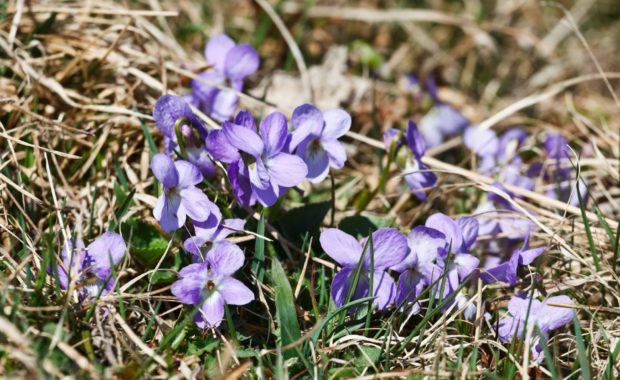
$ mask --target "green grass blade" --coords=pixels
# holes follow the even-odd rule
[[[587,380],[591,380],[590,364],[589,355],[583,338],[579,320],[575,315],[573,322],[575,333],[578,359],[581,370],[582,379]]]
[[[254,258],[252,264],[252,269],[255,274],[258,281],[262,283],[264,279],[265,267],[265,241],[262,237],[265,233],[265,216],[263,211],[258,222],[257,230],[256,232],[258,236],[256,237],[255,244]]]
[[[275,290],[275,301],[277,314],[277,318],[280,330],[281,344],[285,346],[297,341],[301,336],[301,332],[295,308],[295,301],[289,281],[283,268],[279,261],[274,257],[272,261],[270,277]],[[290,358],[295,353],[289,350],[283,353],[286,358]]]

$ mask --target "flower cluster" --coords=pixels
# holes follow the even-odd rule
[[[480,268],[480,259],[470,253],[474,248],[479,232],[479,223],[475,218],[467,216],[454,220],[443,213],[435,213],[428,218],[425,225],[413,228],[407,236],[393,228],[381,228],[368,237],[359,241],[341,230],[333,228],[321,232],[320,243],[325,253],[341,266],[331,283],[331,296],[335,305],[340,307],[351,301],[372,295],[374,304],[378,310],[383,310],[394,303],[399,310],[409,310],[408,314],[418,314],[422,308],[421,298],[445,299],[453,294],[452,299],[445,308],[454,303],[462,310],[465,318],[474,319],[477,310],[462,290],[471,276],[478,272],[483,281],[489,283],[501,281],[513,285],[517,284],[518,266],[530,264],[548,248],[544,247],[530,249],[526,238],[521,248],[514,251],[508,260],[502,262],[498,257],[487,257],[484,267]],[[515,339],[532,339],[532,350],[535,360],[541,358],[542,347],[539,338],[531,338],[532,332],[524,338],[525,320],[530,327],[536,325],[543,336],[550,331],[563,326],[572,318],[573,310],[560,307],[546,305],[555,302],[571,305],[572,301],[566,296],[548,298],[544,303],[533,299],[530,313],[521,298],[513,297],[508,308],[509,314],[500,320],[500,339],[505,342]],[[389,271],[399,274],[396,284]],[[427,298],[422,296],[427,289]]]
[[[321,246],[328,255],[343,267],[335,276],[331,289],[332,298],[338,307],[344,304],[349,293],[353,294],[353,300],[367,296],[372,282],[376,305],[380,311],[395,301],[400,306],[416,299],[427,286],[435,286],[433,293],[444,298],[456,290],[478,266],[480,260],[468,253],[477,236],[477,221],[470,217],[463,217],[455,221],[443,214],[437,213],[428,218],[425,226],[416,227],[406,236],[396,229],[384,228],[375,231],[370,238],[359,241],[342,231],[334,228],[325,230],[320,237]],[[361,259],[361,267],[357,288],[351,290],[354,275]],[[401,274],[397,286],[386,270],[392,270]],[[412,313],[419,312],[420,306],[417,301],[412,307]],[[445,279],[441,285],[440,280],[445,274]]]
[[[346,160],[346,153],[343,145],[337,140],[350,129],[351,118],[345,111],[338,109],[322,112],[312,105],[304,104],[294,110],[291,120],[294,131],[289,131],[287,117],[279,112],[271,113],[260,122],[258,129],[251,114],[245,111],[239,112],[233,122],[225,121],[221,130],[211,131],[207,139],[207,150],[217,160],[228,165],[227,172],[235,198],[242,206],[253,206],[257,201],[266,206],[271,206],[292,187],[299,185],[306,178],[314,183],[322,181],[327,175],[330,167],[338,169],[343,167]]]
[[[181,160],[174,161],[169,155],[159,153],[152,157],[151,166],[154,175],[163,185],[164,191],[158,200],[153,212],[166,232],[172,232],[184,226],[188,217],[193,223],[195,235],[188,238],[184,243],[185,250],[191,254],[194,263],[182,269],[179,273],[180,279],[172,285],[172,293],[183,303],[197,305],[200,311],[195,318],[197,325],[204,328],[218,326],[224,316],[224,304],[243,305],[253,301],[253,293],[242,283],[231,277],[244,264],[244,254],[240,247],[224,239],[230,234],[243,229],[245,223],[239,219],[228,219],[223,221],[220,210],[197,185],[204,180],[198,167],[187,161]]]
[[[548,133],[545,139],[543,161],[536,161],[528,165],[524,163],[519,153],[528,137],[527,133],[521,129],[517,128],[510,129],[498,136],[493,130],[473,126],[466,129],[463,137],[465,145],[475,153],[480,159],[479,172],[497,179],[494,186],[515,198],[521,198],[507,189],[506,184],[526,190],[533,191],[537,182],[546,184],[547,188],[545,193],[548,197],[562,201],[574,206],[579,204],[577,185],[584,203],[587,190],[585,182],[571,179],[572,168],[566,151],[567,141],[558,133]],[[511,239],[522,239],[534,230],[535,225],[528,220],[518,216],[500,218],[498,222],[487,220],[483,228],[485,234],[491,234],[502,233]],[[505,199],[490,192],[479,204],[476,213],[485,213],[503,210],[515,214],[521,213],[512,204]]]
[[[236,200],[241,206],[250,207],[257,203],[267,207],[273,205],[291,188],[299,185],[306,179],[315,184],[324,180],[330,168],[339,169],[343,167],[347,158],[345,148],[339,140],[351,127],[351,116],[340,108],[322,112],[311,104],[303,104],[295,109],[291,118],[292,129],[286,116],[279,112],[270,113],[257,125],[253,116],[248,111],[241,111],[230,121],[239,100],[237,93],[243,89],[243,80],[258,69],[259,59],[257,52],[247,44],[237,44],[225,34],[211,38],[206,46],[205,56],[210,68],[192,81],[192,92],[184,97],[167,94],[158,99],[153,110],[154,121],[164,137],[164,153],[155,154],[151,161],[151,170],[164,188],[152,212],[164,231],[169,233],[185,227],[191,234],[183,243],[184,250],[190,254],[193,263],[179,271],[179,279],[172,287],[173,294],[183,303],[196,305],[200,311],[195,318],[200,327],[217,326],[221,321],[225,304],[244,305],[253,299],[253,293],[241,283],[230,276],[243,266],[244,254],[240,247],[225,238],[232,233],[243,230],[244,221],[239,219],[223,219],[218,208],[199,187],[203,179],[216,177],[216,162],[225,165],[227,177]],[[197,115],[192,111],[192,105],[222,123],[221,129],[208,130]],[[193,233],[186,225],[187,220],[191,221]]]
[[[154,155],[151,161],[151,168],[155,176],[163,186],[163,192],[159,198],[153,212],[163,229],[169,233],[183,227],[188,219],[192,221],[194,234],[185,240],[184,249],[191,254],[193,263],[179,272],[180,279],[173,285],[172,292],[181,302],[198,306],[200,311],[195,320],[199,327],[218,326],[222,319],[225,304],[243,305],[254,299],[251,291],[230,276],[243,265],[244,256],[239,246],[224,239],[230,234],[243,229],[243,219],[228,219],[223,221],[219,209],[198,186],[204,180],[206,163],[212,166],[214,160],[227,165],[227,174],[235,198],[242,206],[250,206],[257,202],[270,207],[290,188],[298,185],[307,178],[315,184],[326,177],[330,167],[342,168],[346,160],[346,152],[338,139],[350,129],[351,119],[347,113],[338,109],[322,112],[312,105],[304,104],[295,110],[292,117],[293,131],[289,131],[288,122],[283,113],[275,112],[265,117],[257,127],[252,115],[245,111],[239,112],[233,122],[225,121],[220,130],[206,131],[183,99],[165,94],[156,104],[154,114],[157,125],[166,139],[167,152]],[[187,160],[171,158],[175,152],[180,155],[186,154]],[[189,146],[196,149],[190,158]]]

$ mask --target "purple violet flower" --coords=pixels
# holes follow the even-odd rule
[[[285,147],[289,137],[286,117],[282,113],[274,112],[266,117],[260,124],[258,130],[248,123],[241,124],[225,122],[223,126],[223,134],[232,149],[226,148],[231,159],[235,153],[241,158],[236,161],[239,167],[237,175],[247,172],[251,188],[257,199],[265,206],[271,206],[291,187],[299,185],[305,178],[309,170],[301,158],[286,152]],[[233,186],[240,178],[230,179]],[[243,189],[243,194],[248,189]]]
[[[500,340],[505,343],[510,343],[515,339],[520,339],[524,338],[530,340],[532,354],[532,358],[536,361],[541,361],[544,356],[544,350],[539,336],[534,329],[536,325],[545,339],[549,333],[564,326],[572,321],[575,315],[575,311],[570,307],[575,304],[569,297],[562,295],[563,296],[548,297],[543,302],[533,299],[517,297],[512,297],[508,304],[508,313],[510,314],[499,320],[499,329],[498,331]],[[558,306],[565,305],[566,307]]]
[[[521,248],[514,250],[512,254],[508,260],[503,262],[497,257],[490,257],[486,259],[484,271],[481,274],[481,278],[485,283],[504,282],[511,285],[515,285],[517,280],[517,270],[519,266],[527,265],[531,264],[534,260],[548,249],[548,247],[529,248],[529,237],[527,235]]]
[[[184,118],[186,122],[180,124],[179,129],[184,139],[185,152],[187,156],[187,160],[198,167],[205,178],[212,178],[215,174],[215,166],[205,149],[205,140],[208,136],[208,132],[201,120],[193,113],[190,106],[183,98],[169,94],[165,94],[158,99],[153,110],[153,115],[156,125],[164,137],[164,142],[165,152],[170,155],[178,148],[177,133],[175,127],[178,121]]]
[[[497,159],[500,165],[502,165],[511,161],[516,157],[519,150],[524,143],[528,136],[524,130],[520,128],[511,128],[502,134],[499,139],[499,146],[497,152]]]
[[[573,168],[567,156],[568,149],[566,140],[560,133],[549,133],[546,137],[544,147],[546,155],[551,161],[546,170],[543,177],[545,181],[551,185],[544,193],[548,197],[566,202],[570,205],[575,207],[579,206],[579,199],[577,189],[579,185],[579,192],[585,205],[587,198],[587,187],[582,178],[579,182],[572,178],[572,174]]]
[[[471,298],[461,292],[456,294],[454,301],[456,302],[458,309],[464,309],[462,315],[467,320],[474,321],[477,311],[475,303],[471,303],[467,305]]]
[[[396,288],[393,280],[386,270],[400,263],[406,257],[408,250],[407,240],[404,235],[394,228],[381,228],[372,234],[373,247],[367,247],[365,251],[366,238],[359,241],[339,229],[331,228],[321,232],[320,243],[324,251],[342,267],[333,280],[331,287],[331,296],[336,306],[340,307],[344,305],[353,281],[358,262],[362,259],[359,281],[353,292],[352,300],[363,298],[369,295],[370,281],[372,277],[373,287],[374,303],[381,311],[393,302],[396,292]],[[373,261],[374,267],[370,269],[370,260],[371,248],[373,253]]]
[[[172,294],[183,304],[198,305],[199,311],[193,320],[201,328],[218,327],[224,316],[224,308],[226,304],[233,305],[244,305],[254,300],[254,294],[246,285],[231,276],[244,265],[244,255],[239,246],[232,244],[219,244],[213,247],[206,255],[204,262],[191,264],[179,271],[179,280],[173,283],[171,290]]]
[[[466,146],[480,157],[479,172],[489,175],[504,171],[509,167],[512,169],[518,168],[517,174],[519,173],[522,162],[517,153],[519,148],[523,143],[527,137],[526,132],[518,128],[514,128],[507,131],[499,137],[492,129],[482,129],[477,126],[471,126],[465,129],[463,139]],[[517,182],[515,185],[520,186]]]
[[[155,154],[151,161],[151,168],[155,176],[163,185],[164,191],[158,200],[153,211],[155,217],[166,232],[170,233],[184,225],[187,217],[197,222],[205,221],[211,214],[212,210],[217,208],[200,189],[195,186],[204,179],[198,168],[189,162],[180,160],[175,162],[168,156],[164,154]]]
[[[204,54],[207,62],[212,66],[212,70],[199,74],[199,78],[192,81],[192,91],[193,101],[200,105],[201,110],[220,122],[227,120],[233,115],[239,99],[235,91],[243,91],[243,79],[259,70],[260,59],[256,50],[248,44],[236,44],[228,35],[221,34],[211,38],[206,45]],[[229,85],[234,91],[221,89],[213,85]]]
[[[192,258],[194,262],[204,262],[206,256],[210,250],[220,244],[235,244],[225,240],[228,236],[244,229],[245,222],[241,219],[226,219],[222,221],[220,213],[218,209],[216,212],[212,212],[211,216],[206,221],[194,223],[195,235],[190,237],[184,241],[184,249],[188,252],[192,254]]]
[[[469,124],[469,120],[461,113],[454,108],[444,103],[439,99],[435,82],[433,78],[429,78],[426,83],[427,89],[436,105],[420,120],[420,131],[429,147],[434,147],[440,145],[446,138],[462,132]]]
[[[70,240],[64,245],[61,254],[62,263],[56,267],[61,289],[68,289],[70,282],[74,280],[79,290],[79,299],[83,300],[88,297],[95,297],[109,293],[113,288],[115,283],[112,272],[112,265],[118,264],[125,255],[127,248],[125,242],[119,234],[107,231],[93,241],[87,248],[81,239]]]
[[[479,225],[479,235],[493,235],[499,231],[499,225],[497,221],[494,216],[497,212],[495,205],[487,199],[485,199],[479,203],[478,207],[474,210],[473,214],[476,215]]]
[[[228,164],[227,173],[234,196],[242,206],[247,207],[254,205],[256,202],[256,195],[252,189],[247,168],[242,160],[238,149],[231,145],[225,135],[224,130],[212,130],[207,138],[207,148],[209,152],[215,159]],[[240,111],[235,118],[234,123],[245,127],[253,131],[257,130],[253,116],[248,111]]]
[[[472,255],[467,253],[476,241],[478,234],[478,223],[476,219],[472,217],[463,217],[455,221],[445,214],[439,213],[435,213],[429,217],[425,223],[426,227],[432,228],[441,232],[445,236],[446,244],[446,249],[440,254],[443,259],[452,259],[446,263],[448,272],[447,277],[450,291],[456,290],[461,282],[467,278],[479,266],[479,259]]]
[[[495,157],[498,152],[499,146],[499,140],[495,132],[491,129],[486,128],[484,129],[477,126],[470,126],[465,129],[463,136],[463,141],[465,145],[479,156],[482,157]]]
[[[351,126],[351,116],[342,109],[334,109],[322,112],[314,106],[309,104],[304,104],[294,109],[291,121],[294,129],[289,145],[290,152],[294,151],[306,164],[308,168],[307,179],[313,183],[319,183],[327,176],[330,168],[341,169],[344,165],[347,158],[345,148],[338,139],[348,132]]]
[[[426,144],[416,125],[413,121],[409,121],[407,131],[405,137],[406,142],[413,154],[410,161],[408,161],[403,173],[405,181],[415,196],[421,201],[426,201],[426,194],[423,189],[431,188],[435,186],[437,181],[436,175],[432,172],[428,166],[421,161],[422,156],[426,153]]]
[[[422,226],[418,226],[413,229],[407,237],[407,241],[409,249],[408,255],[400,262],[391,268],[400,273],[397,285],[395,302],[398,307],[405,302],[413,302],[422,292],[425,287],[437,282],[443,273],[443,269],[437,263],[441,260],[441,256],[446,248],[446,242],[444,234],[434,229]],[[420,303],[417,302],[412,305],[411,314],[417,314],[420,310]]]

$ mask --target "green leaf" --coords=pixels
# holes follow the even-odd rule
[[[377,70],[383,65],[384,61],[383,56],[376,51],[371,45],[366,42],[362,40],[357,40],[352,43],[352,48],[359,56],[360,62],[365,66],[373,70]]]
[[[134,218],[130,218],[121,228],[123,236],[131,237],[130,244],[130,255],[146,267],[153,267],[159,260],[164,253],[168,245],[168,241],[162,237],[157,229],[141,220]]]
[[[282,216],[280,220],[281,231],[286,238],[293,241],[302,241],[306,235],[312,236],[316,239],[319,233],[319,229],[331,207],[330,201],[313,203],[300,207],[292,209]]]
[[[274,257],[272,260],[271,272],[270,273],[271,281],[275,289],[275,300],[277,315],[277,319],[280,331],[281,342],[282,346],[286,346],[300,339],[301,333],[297,318],[295,307],[295,301],[291,287],[287,277],[279,261]],[[284,351],[284,355],[287,359],[295,356],[295,349]]]
[[[365,367],[374,366],[378,361],[381,354],[381,348],[377,347],[369,346],[359,346],[360,354],[353,361],[354,366],[359,367]]]
[[[359,238],[363,237],[368,236],[369,232],[373,232],[377,230],[377,227],[368,217],[359,215],[355,215],[342,219],[338,227],[343,231],[351,235]]]

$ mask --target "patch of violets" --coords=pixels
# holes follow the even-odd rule
[[[341,306],[345,303],[347,295],[351,292],[353,300],[369,296],[370,279],[373,278],[373,292],[378,309],[382,310],[394,302],[399,305],[413,301],[427,287],[431,285],[439,286],[438,281],[445,273],[444,292],[440,295],[438,286],[433,293],[445,297],[457,289],[478,267],[479,259],[466,252],[477,239],[477,221],[469,216],[455,220],[443,214],[437,213],[429,217],[425,226],[416,227],[406,236],[396,229],[390,228],[379,229],[372,234],[372,239],[366,238],[360,241],[340,230],[333,228],[325,230],[320,237],[320,242],[324,251],[342,267],[332,282],[331,294],[336,306]],[[360,278],[356,288],[352,290],[353,278],[359,263],[361,263]],[[392,270],[400,274],[397,286],[387,271]],[[417,302],[412,305],[412,313],[419,313],[420,306]],[[366,246],[372,240],[372,246]],[[371,253],[373,258],[371,267]]]
[[[342,109],[321,110],[308,103],[294,109],[290,122],[280,111],[267,114],[258,125],[250,112],[240,111],[231,122],[239,100],[236,92],[242,91],[244,79],[258,70],[260,62],[257,51],[248,44],[237,44],[223,33],[212,38],[206,45],[205,57],[211,68],[192,81],[192,92],[184,97],[167,94],[158,99],[153,110],[154,121],[164,138],[164,152],[153,155],[150,168],[164,190],[154,206],[153,214],[167,234],[184,228],[189,234],[182,246],[193,262],[180,270],[170,292],[182,303],[193,306],[194,321],[199,328],[217,328],[224,318],[226,305],[245,305],[255,300],[254,292],[233,276],[245,265],[244,251],[227,237],[245,229],[243,219],[223,219],[221,212],[200,187],[201,182],[216,177],[217,164],[224,165],[233,195],[240,206],[251,207],[258,202],[265,207],[272,206],[290,189],[306,180],[315,184],[324,180],[331,170],[342,169],[347,159],[345,147],[340,140],[351,128],[351,116]],[[424,290],[429,290],[426,298],[453,299],[444,309],[457,305],[467,320],[475,317],[476,309],[467,295],[469,278],[479,278],[486,283],[502,282],[512,286],[518,283],[519,267],[531,265],[548,247],[529,248],[530,223],[518,218],[504,218],[503,222],[466,216],[455,219],[441,213],[429,216],[424,225],[415,227],[406,235],[394,228],[380,228],[367,237],[358,239],[336,228],[328,228],[320,234],[320,247],[340,266],[331,283],[330,293],[335,306],[342,307],[348,301],[372,296],[372,304],[380,311],[394,305],[414,316],[422,311]],[[510,129],[499,136],[492,130],[472,126],[462,114],[439,99],[434,79],[430,78],[425,84],[435,106],[420,120],[420,126],[410,120],[405,132],[390,127],[382,137],[386,150],[396,156],[402,146],[407,148],[401,170],[406,184],[420,201],[426,201],[426,190],[436,185],[437,177],[422,160],[427,148],[439,145],[448,137],[464,132],[463,141],[479,158],[479,172],[497,179],[496,187],[507,192],[505,184],[533,191],[536,178],[548,184],[547,196],[577,205],[576,187],[585,195],[586,186],[573,180],[566,150],[567,142],[559,133],[547,133],[544,145],[545,160],[526,167],[518,153],[528,136],[519,128]],[[86,247],[83,241],[75,239],[65,242],[56,271],[62,289],[69,289],[74,283],[80,301],[109,293],[115,286],[114,268],[124,257],[127,247],[121,236],[113,232],[105,232]],[[542,301],[523,295],[510,298],[507,312],[498,322],[500,340],[505,343],[523,339],[530,344],[533,360],[541,361],[548,333],[567,325],[574,317],[573,302],[568,296],[549,297]],[[473,254],[479,235],[494,235],[500,232],[523,244],[507,257],[496,255],[487,257],[481,268],[479,258]],[[495,212],[499,209],[514,211],[509,203],[495,194],[487,194],[475,213]],[[221,129],[209,131],[192,109],[192,105],[222,123]],[[409,76],[410,85],[419,88],[417,78]]]
[[[435,213],[428,218],[424,226],[414,227],[407,236],[393,228],[381,228],[372,233],[371,237],[358,239],[336,228],[325,229],[321,234],[320,243],[325,253],[339,264],[339,269],[333,279],[330,291],[332,300],[337,307],[345,305],[349,296],[351,301],[373,296],[373,305],[380,311],[392,306],[411,315],[419,314],[423,306],[421,298],[444,299],[452,295],[453,300],[444,307],[445,311],[454,303],[466,319],[475,319],[476,308],[466,293],[468,280],[479,275],[485,283],[500,282],[515,286],[518,276],[518,267],[532,264],[548,247],[529,248],[528,237],[524,241],[522,247],[514,251],[508,260],[488,258],[484,267],[480,267],[480,260],[470,252],[474,249],[479,232],[479,223],[475,218],[468,216],[453,219],[443,213]],[[574,304],[567,296],[550,297],[542,302],[533,299],[527,326],[537,326],[546,339],[546,334],[567,324],[575,313],[570,309],[552,306],[548,303]],[[523,336],[528,303],[520,297],[513,297],[509,303],[508,314],[499,320],[500,338],[503,342],[509,342],[513,339],[530,339],[533,358],[540,361],[543,350],[540,336]],[[348,312],[354,312],[359,308],[350,308]],[[398,274],[397,282],[391,275]],[[420,296],[427,290],[426,297]]]
[[[69,289],[71,283],[73,283],[78,292],[78,299],[82,301],[89,298],[94,298],[107,294],[113,290],[116,281],[113,274],[113,266],[117,265],[125,255],[127,248],[123,239],[119,234],[109,231],[102,234],[86,247],[83,241],[79,239],[71,239],[64,244],[61,254],[62,263],[57,266],[56,271],[61,288],[65,290]]]
[[[166,154],[160,153],[153,156],[151,166],[154,175],[161,183],[164,190],[152,211],[164,231],[171,233],[185,226],[187,218],[192,221],[194,234],[185,240],[183,247],[191,255],[192,263],[179,271],[179,278],[172,286],[171,292],[184,304],[194,305],[196,312],[194,320],[199,328],[210,328],[219,326],[223,318],[225,305],[244,305],[255,299],[252,291],[232,275],[243,266],[245,259],[244,253],[238,245],[225,239],[230,235],[244,229],[244,221],[240,219],[222,219],[221,211],[197,185],[204,181],[198,167],[185,160],[174,160]]]
[[[221,129],[208,131],[192,110],[188,98],[196,107],[195,99],[164,94],[156,103],[153,113],[156,124],[164,137],[164,153],[155,154],[151,160],[151,170],[164,189],[154,207],[153,214],[165,232],[172,233],[180,229],[186,229],[190,235],[183,243],[183,248],[191,257],[192,264],[180,270],[178,280],[173,284],[172,292],[181,302],[196,307],[195,322],[201,328],[217,327],[222,321],[225,304],[244,305],[254,299],[253,293],[232,275],[243,266],[244,254],[240,247],[226,238],[230,235],[243,230],[245,221],[238,219],[223,219],[220,210],[199,187],[202,182],[215,176],[216,161],[224,165],[233,195],[239,204],[247,208],[259,203],[266,207],[271,206],[291,188],[299,185],[306,179],[313,183],[323,181],[331,169],[342,169],[346,160],[346,150],[339,140],[351,127],[351,116],[340,108],[322,112],[308,103],[296,108],[291,119],[292,129],[285,115],[279,112],[270,113],[257,125],[253,116],[248,111],[240,111],[232,121],[224,120],[222,109],[217,110],[224,121]],[[249,50],[244,47],[245,53],[239,59],[248,59]],[[218,38],[214,43],[225,45],[226,39]],[[214,98],[228,95],[217,93]],[[214,65],[216,70],[221,67],[220,63]]]
[[[546,135],[543,148],[544,153],[542,161],[536,161],[526,166],[519,154],[519,150],[523,147],[528,136],[526,132],[519,128],[513,128],[506,131],[499,136],[491,129],[484,129],[477,126],[469,126],[463,136],[464,144],[475,153],[479,159],[478,172],[497,179],[494,186],[515,198],[521,198],[506,188],[506,184],[533,192],[537,181],[544,183],[548,189],[545,193],[548,197],[562,201],[574,206],[578,206],[579,202],[576,189],[577,181],[571,179],[573,170],[567,155],[568,148],[566,139],[558,133],[552,132]],[[482,228],[485,234],[491,234],[502,233],[510,239],[517,240],[523,239],[535,230],[535,226],[532,222],[521,215],[509,217],[503,216],[496,221],[487,220]],[[513,214],[521,214],[513,205],[497,194],[490,192],[483,198],[475,212],[479,214],[486,213],[494,213],[500,210]],[[582,198],[585,202],[587,190],[584,182],[580,181],[578,185]]]

